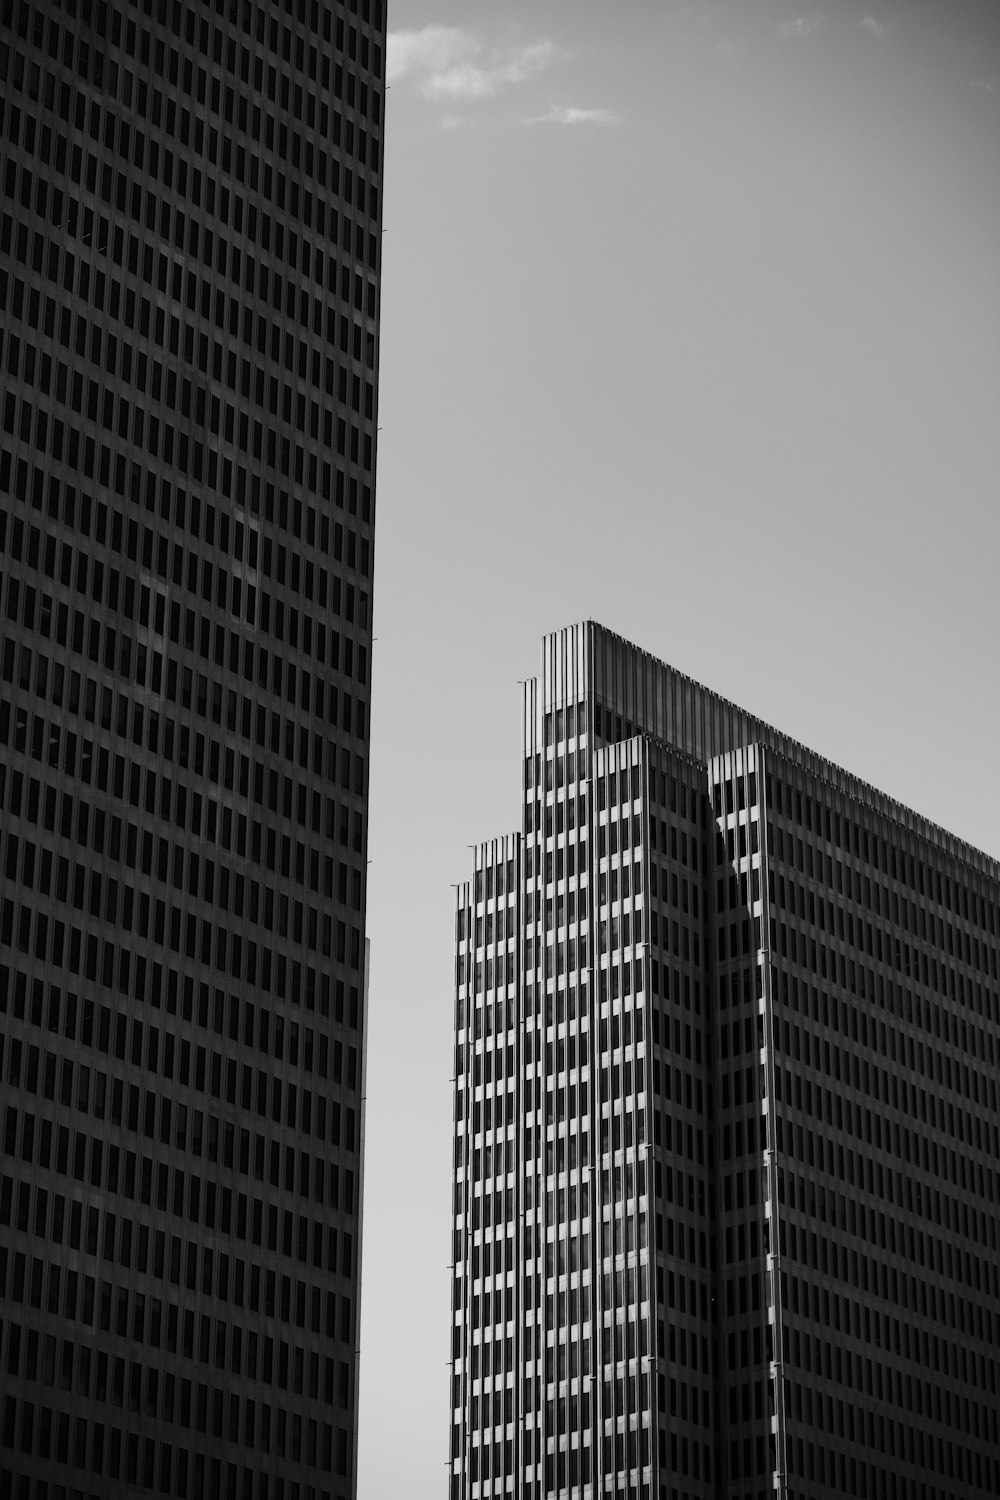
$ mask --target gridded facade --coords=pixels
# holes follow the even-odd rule
[[[385,28],[382,1],[122,0],[0,3],[0,1010],[0,1495],[32,1500],[142,1493],[268,1500],[326,1500],[355,1493],[363,1113],[367,800]]]
[[[745,1198],[750,1276],[753,1240],[770,1252],[771,1304],[762,1338],[778,1369],[775,1418],[789,1494],[880,1493],[886,1481],[908,1495],[992,1494],[1000,1488],[1000,1435],[997,1428],[1000,1327],[1000,1113],[997,1096],[1000,1053],[998,882],[981,857],[949,858],[928,829],[904,829],[890,812],[868,813],[813,772],[759,745],[712,767],[714,809],[730,872],[716,888],[716,950],[729,953],[730,984],[718,993],[721,1104],[733,1113],[732,1135],[722,1129],[723,1204]],[[735,1025],[744,1030],[748,967],[759,991],[757,1026],[764,1035],[756,1093],[736,1099]],[[751,946],[760,937],[757,959],[745,967],[738,1008],[732,976],[747,961],[732,922],[732,880],[751,880]],[[726,1242],[726,1301],[742,1301],[743,1270],[731,1277]],[[741,1455],[731,1446],[730,1468],[747,1473],[746,1438]],[[753,1174],[767,1184],[751,1210]],[[755,1162],[751,1134],[755,1109],[760,1111]],[[728,862],[730,835],[735,835],[736,861]],[[738,1153],[741,1114],[745,1157]]]
[[[455,1188],[450,1489],[452,1496],[809,1497],[848,1493],[876,1500],[929,1500],[1000,1492],[997,1352],[1000,1311],[1000,1067],[1000,883],[995,863],[592,623],[546,638],[541,677],[526,685],[522,833],[481,848],[457,900]]]

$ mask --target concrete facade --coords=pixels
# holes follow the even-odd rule
[[[345,1500],[356,1492],[358,1302],[361,1241],[368,761],[385,35],[383,0],[290,3],[58,0],[0,6],[0,360],[0,1071],[0,1494],[29,1500],[154,1493],[261,1500]]]
[[[545,637],[540,676],[524,685],[523,823],[520,832],[480,847],[457,898],[454,1279],[450,1493],[457,1500],[486,1496],[809,1497],[845,1494],[892,1500],[995,1494],[1000,1488],[997,1343],[1000,1336],[1000,978],[1000,872],[992,860],[590,621]]]

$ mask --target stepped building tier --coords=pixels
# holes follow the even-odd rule
[[[524,685],[521,831],[479,846],[456,908],[452,1371],[449,1490],[452,1499],[614,1496],[631,1500],[795,1500],[844,1494],[872,1500],[939,1500],[1000,1494],[1000,1111],[1000,871],[994,861],[593,622],[545,638],[540,676]]]

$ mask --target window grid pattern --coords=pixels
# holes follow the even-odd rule
[[[381,0],[286,5],[64,2],[0,6],[0,355],[5,373],[0,447],[0,1063],[4,1083],[0,1178],[0,1475],[26,1497],[123,1487],[179,1495],[346,1496],[355,1489],[364,1050],[367,799],[385,34]]]
[[[593,624],[545,638],[542,675],[524,687],[523,835],[478,850],[472,881],[458,892],[455,1285],[451,1494],[456,1497],[630,1494],[673,1500],[699,1495],[811,1497],[837,1493],[916,1500],[993,1493],[1000,1484],[996,1353],[1000,1299],[1000,1111],[1000,878],[993,862]],[[471,1100],[482,1076],[480,1032],[505,1025],[502,1166],[513,1189],[500,1245],[469,1212],[488,1158]],[[511,1335],[492,1370],[472,1350],[490,1270],[503,1288],[489,1306]],[[498,927],[496,871],[516,846],[521,851],[516,903]],[[489,943],[510,939],[512,920],[521,956],[503,960],[504,1002],[490,1014],[488,985],[501,983]]]

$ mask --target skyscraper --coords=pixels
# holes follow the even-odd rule
[[[304,1500],[354,1495],[363,1122],[367,801],[385,30],[382,0],[17,1],[0,6],[0,357],[3,373],[0,449],[0,1064],[3,1080],[0,1173],[0,1494],[42,1500],[138,1493]]]
[[[452,1496],[805,1497],[848,1493],[872,1500],[938,1500],[1000,1491],[1000,1109],[1000,868],[989,858],[592,622],[546,637],[540,676],[525,685],[522,831],[480,846],[457,900],[454,1272],[450,1489]]]

